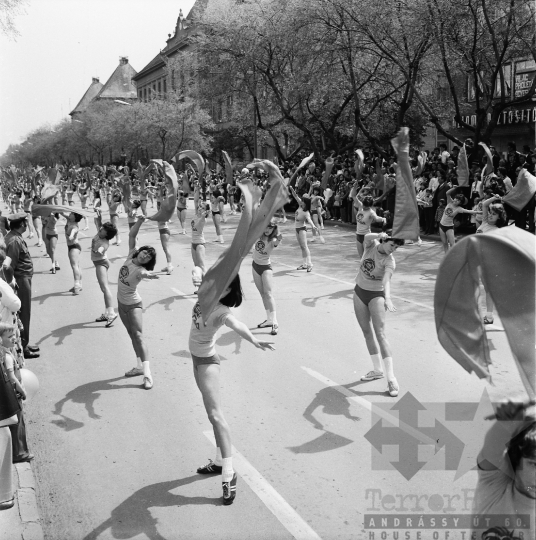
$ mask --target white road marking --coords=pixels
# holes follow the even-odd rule
[[[419,306],[429,310],[434,310],[434,308],[430,306],[401,297],[394,295],[390,295],[394,298],[401,301]],[[353,283],[342,280],[321,274],[313,271],[314,275],[333,281],[341,283],[347,285],[351,286],[352,288],[355,287],[355,283]],[[290,268],[294,268],[296,267],[278,261],[274,263]]]
[[[356,395],[345,387],[333,381],[319,373],[305,366],[301,366],[304,371],[321,382],[326,386],[334,389],[350,399],[351,402],[364,408],[375,414],[395,426],[398,424],[398,427],[424,444],[436,446],[436,441],[430,438],[418,430],[402,421],[397,417],[391,414],[384,409],[361,397]]]
[[[194,304],[196,304],[197,300],[197,295],[190,295],[179,290],[175,288],[171,287],[170,289],[175,293],[178,295],[183,297]]]
[[[300,516],[271,485],[246,459],[233,445],[233,466],[240,476],[265,505],[294,538],[298,540],[321,540],[321,538]],[[215,446],[214,436],[212,431],[205,431],[204,434],[211,442]]]

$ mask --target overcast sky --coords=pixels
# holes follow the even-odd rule
[[[196,0],[29,0],[24,13],[16,17],[16,25],[20,35],[13,41],[0,34],[0,155],[12,143],[19,143],[33,130],[47,123],[54,124],[66,117],[79,101],[96,75],[104,84],[118,65],[120,56],[128,56],[130,64],[138,72],[166,45],[167,34],[173,34],[180,8],[186,16]]]

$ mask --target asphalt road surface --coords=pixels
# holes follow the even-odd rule
[[[64,237],[57,243],[61,270],[52,276],[48,258],[29,240],[35,268],[31,338],[41,347],[41,358],[26,363],[38,375],[42,389],[27,406],[29,438],[35,461],[41,519],[48,540],[309,539],[395,538],[393,530],[372,529],[370,519],[428,515],[468,515],[476,479],[474,460],[489,424],[482,419],[489,411],[489,401],[523,392],[499,319],[489,330],[495,387],[465,372],[438,344],[433,316],[433,294],[443,250],[436,241],[401,248],[395,253],[397,268],[391,286],[397,312],[386,315],[400,392],[398,399],[388,397],[386,379],[365,383],[359,380],[372,366],[353,312],[352,295],[357,263],[354,233],[330,225],[325,228],[326,245],[311,244],[314,272],[297,271],[301,258],[291,221],[282,227],[284,242],[273,252],[274,283],[280,332],[275,338],[255,328],[266,316],[251,274],[251,257],[247,257],[240,270],[246,301],[234,313],[257,334],[275,342],[275,352],[259,351],[224,326],[216,343],[221,356],[224,410],[232,431],[238,482],[237,498],[231,507],[221,505],[221,476],[199,476],[195,470],[216,455],[210,428],[193,375],[187,343],[194,297],[191,277],[190,237],[178,234],[178,222],[172,224],[173,275],[139,285],[144,304],[144,334],[149,347],[154,386],[149,392],[141,389],[142,377],[125,379],[123,373],[135,365],[135,356],[127,333],[119,319],[109,329],[94,321],[105,309],[89,254],[93,225],[82,239],[83,293],[76,297],[67,292],[73,284]],[[230,243],[240,216],[230,216],[224,227],[225,245],[209,243],[216,236],[212,224],[206,224],[207,260],[210,266]],[[125,215],[121,217],[123,245],[110,247],[110,278],[114,297],[119,269],[128,252]],[[166,265],[155,222],[143,225],[139,242],[157,247],[159,269]],[[410,538],[435,538],[436,528],[408,528]],[[452,526],[450,538],[460,537]],[[439,538],[450,537],[441,529]]]

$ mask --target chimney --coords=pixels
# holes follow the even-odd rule
[[[128,64],[128,57],[120,57],[120,65],[124,65]]]
[[[93,76],[92,81],[93,84],[98,83],[100,82],[99,77],[94,77]]]

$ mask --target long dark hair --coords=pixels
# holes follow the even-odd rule
[[[243,298],[243,291],[241,285],[239,274],[238,273],[229,285],[230,289],[229,293],[224,297],[220,299],[220,303],[228,307],[238,307],[241,305]]]
[[[149,271],[153,271],[156,264],[156,252],[155,248],[146,245],[139,248],[134,252],[131,258],[132,259],[136,258],[141,251],[147,251],[152,257],[152,259],[146,263],[143,264],[139,263],[139,265]]]

